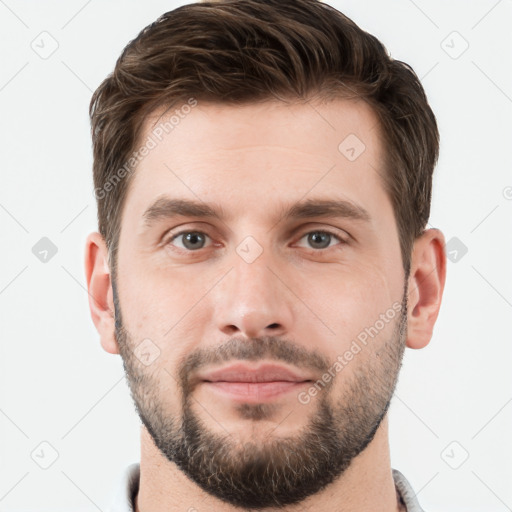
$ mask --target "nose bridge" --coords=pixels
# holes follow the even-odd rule
[[[292,305],[290,301],[290,294],[286,292],[286,287],[276,275],[278,265],[275,257],[272,253],[270,246],[263,247],[254,237],[248,236],[236,248],[232,255],[231,264],[232,269],[223,281],[215,296],[216,306],[215,305],[216,322],[219,328],[228,334],[241,333],[251,337],[273,334],[281,334],[289,330],[292,323]]]

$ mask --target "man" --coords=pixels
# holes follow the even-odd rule
[[[125,48],[113,72],[96,90],[91,101],[95,193],[98,201],[99,233],[89,234],[86,247],[86,271],[92,317],[106,352],[121,355],[136,409],[141,419],[141,462],[128,467],[111,510],[144,512],[177,511],[422,511],[413,490],[401,472],[391,468],[388,438],[388,408],[396,385],[405,347],[420,349],[429,343],[440,307],[446,270],[443,233],[427,228],[433,173],[438,154],[438,129],[422,87],[410,66],[390,58],[382,44],[329,5],[315,0],[224,0],[185,5],[161,16]]]

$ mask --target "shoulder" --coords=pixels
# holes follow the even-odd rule
[[[112,495],[112,499],[106,512],[134,512],[134,500],[139,488],[140,468],[140,464],[137,462],[126,467],[118,478]]]
[[[408,481],[404,475],[399,471],[395,469],[392,469],[393,478],[397,489],[406,508],[407,512],[425,512],[421,507],[418,501],[416,494]]]

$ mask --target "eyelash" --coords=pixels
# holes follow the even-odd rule
[[[344,239],[339,235],[329,230],[323,229],[318,229],[305,232],[300,236],[299,240],[310,234],[314,233],[327,234],[337,239],[341,243],[338,245],[344,245],[348,244],[348,241]],[[186,234],[193,233],[203,235],[211,239],[207,233],[200,231],[187,229],[189,230],[183,230],[170,236],[164,243],[165,246],[170,245],[176,239],[181,236]],[[200,249],[195,250],[191,250],[175,247],[175,250],[188,253],[199,253],[204,247]],[[326,247],[328,248],[319,249],[309,248],[310,251],[317,253],[321,253],[333,248],[337,246]]]

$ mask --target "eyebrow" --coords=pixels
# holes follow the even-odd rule
[[[335,199],[309,199],[292,205],[279,216],[282,220],[301,219],[319,217],[330,217],[345,218],[370,223],[372,217],[363,207],[347,200]],[[147,208],[142,217],[146,226],[151,227],[156,221],[171,219],[178,216],[202,218],[212,218],[222,221],[226,220],[222,209],[207,203],[193,200],[172,198],[165,196],[157,199],[152,205]]]

